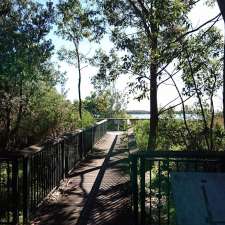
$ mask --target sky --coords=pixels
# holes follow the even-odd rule
[[[72,101],[78,98],[78,73],[76,68],[64,62],[59,61],[56,55],[53,57],[53,61],[60,65],[60,70],[64,72],[65,70],[67,80],[65,84],[65,88],[67,91],[67,98]],[[205,0],[201,0],[198,4],[192,11],[189,16],[192,21],[194,29],[206,21],[215,16],[219,13],[219,9],[217,4],[212,8],[205,6]],[[82,81],[81,85],[82,93],[82,100],[87,96],[89,96],[94,89],[91,83],[91,78],[97,73],[97,69],[83,63],[82,67],[86,67],[82,71]],[[162,107],[172,100],[177,97],[177,93],[174,87],[167,85],[162,85],[158,90],[158,99],[159,107]],[[145,99],[139,102],[133,99],[133,96],[129,96],[129,102],[127,108],[129,110],[149,110],[149,101]],[[68,49],[73,48],[72,44],[63,40],[59,37],[52,31],[50,36],[55,46],[55,53],[63,47],[68,48]],[[82,53],[92,55],[98,46],[95,44],[90,44],[86,41],[81,43],[80,49],[82,49]],[[117,89],[123,92],[127,91],[127,83],[129,80],[129,76],[124,75],[119,78],[115,85]],[[101,47],[107,52],[113,46],[108,37],[105,37],[100,43]],[[216,110],[222,109],[222,90],[220,90],[214,100]],[[217,23],[217,27],[220,28],[222,33],[224,33],[224,25],[222,20]],[[178,85],[182,88],[182,80],[178,81]],[[58,91],[62,91],[60,87],[57,87]],[[190,102],[186,104],[193,104],[193,101],[188,101]],[[44,2],[44,0],[41,1]]]

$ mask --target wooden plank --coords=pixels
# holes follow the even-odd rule
[[[188,173],[180,172],[171,173],[171,180],[173,197],[175,202],[176,207],[177,225],[210,225],[225,224],[225,173],[208,173],[186,172]]]

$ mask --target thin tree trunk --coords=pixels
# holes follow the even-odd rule
[[[193,81],[194,87],[198,100],[200,106],[201,112],[203,119],[204,131],[204,135],[208,151],[209,149],[210,151],[210,148],[208,138],[208,126],[207,121],[204,110],[201,97],[198,89],[194,75],[194,73],[190,59],[189,53],[188,52],[185,46],[184,47],[184,51],[186,52],[188,64],[190,68],[191,76],[191,77]]]
[[[82,124],[82,106],[81,91],[81,72],[80,57],[79,52],[78,45],[76,41],[74,41],[74,43],[76,51],[77,59],[78,73],[79,77],[78,82],[78,89],[79,105],[79,117],[81,121]]]
[[[210,130],[210,148],[212,152],[214,150],[214,146],[213,133],[214,120],[215,114],[214,109],[213,96],[213,92],[211,96],[210,95],[210,99],[211,115]]]
[[[10,134],[11,119],[10,117],[11,113],[11,109],[7,106],[6,111],[6,129],[5,129],[3,141],[2,146],[3,150],[7,150],[7,149],[9,142],[10,136],[9,138]]]
[[[166,72],[170,77],[176,89],[178,94],[181,101],[182,107],[182,113],[185,126],[185,127],[187,131],[191,141],[194,140],[194,139],[188,126],[186,116],[185,106],[183,98],[177,85],[171,74],[165,70]],[[188,144],[185,145],[188,146]]]
[[[23,111],[24,106],[23,105],[23,84],[22,73],[20,76],[20,84],[19,95],[20,99],[19,102],[19,107],[16,119],[14,128],[10,131],[9,137],[9,141],[13,139],[14,137],[14,141],[16,136],[17,138],[18,134],[18,133],[21,123]]]
[[[214,143],[213,134],[214,120],[215,116],[214,103],[213,101],[214,91],[216,84],[216,82],[217,80],[215,75],[215,79],[213,84],[212,91],[210,94],[210,101],[211,115],[210,130],[210,148],[213,152],[214,148]]]

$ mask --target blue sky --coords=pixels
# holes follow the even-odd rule
[[[68,63],[60,62],[56,56],[52,58],[56,63],[60,65],[61,70],[67,72],[67,81],[65,86],[67,90],[67,98],[71,100],[78,99],[78,92],[77,88],[78,76],[77,69],[73,66],[66,64]],[[215,16],[219,13],[219,9],[217,4],[212,8],[206,7],[204,4],[205,0],[201,0],[199,4],[192,11],[190,15],[189,15],[193,23],[193,28],[198,26],[209,19]],[[91,66],[87,66],[82,71],[82,97],[83,99],[87,96],[94,90],[92,85],[90,81],[92,76],[96,73],[97,69]],[[169,85],[164,85],[159,88],[158,96],[159,102],[159,106],[163,106],[169,102],[177,96],[176,89]],[[128,109],[136,109],[149,110],[149,102],[146,98],[140,102],[133,100],[133,96],[130,96],[129,104],[128,105]],[[52,32],[51,31],[50,37],[53,41],[56,51],[63,47],[70,48],[74,47],[70,43],[63,40]],[[88,43],[89,42],[85,41],[81,43],[80,49],[82,49],[82,53],[90,52],[91,55],[97,47],[97,45]],[[116,83],[115,87],[121,91],[126,90],[127,84],[129,80],[129,76],[122,76]],[[109,51],[112,46],[112,44],[106,36],[100,43],[101,46],[106,52]],[[220,90],[215,100],[215,106],[217,110],[222,108],[222,90]],[[223,21],[220,21],[217,25],[221,30],[222,34],[224,29]],[[178,85],[182,88],[182,80],[178,81]],[[188,104],[192,104],[194,102],[190,100]],[[44,0],[40,0],[38,1],[44,3]],[[61,87],[58,87],[59,92]],[[87,65],[83,64],[82,67]]]

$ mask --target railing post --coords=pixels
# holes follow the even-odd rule
[[[29,220],[30,206],[30,184],[29,180],[30,174],[30,162],[29,157],[25,157],[24,159],[23,157],[23,224],[28,224]]]
[[[65,177],[65,145],[64,144],[65,140],[65,136],[61,143],[61,155],[62,165],[62,169],[61,178],[64,179]]]
[[[84,152],[83,139],[83,129],[79,134],[79,144],[81,156],[81,159],[85,158],[84,157]]]
[[[16,225],[19,223],[19,201],[18,196],[19,198],[18,193],[19,195],[18,190],[18,159],[16,158],[17,159],[13,159],[12,164],[12,187],[13,203],[13,224]]]
[[[63,149],[64,155],[64,176],[67,177],[68,175],[69,170],[69,166],[68,163],[69,165],[68,158],[68,148],[65,148],[65,144]]]
[[[138,225],[138,192],[137,175],[137,156],[133,155],[129,156],[131,157],[131,181],[132,197],[133,208],[135,223],[135,225]]]
[[[91,153],[93,153],[94,139],[94,128],[92,125],[91,130]]]
[[[145,225],[145,159],[142,157],[141,156],[140,163],[140,178],[141,178],[140,182],[141,186],[140,194],[141,208],[141,224],[144,225]]]

